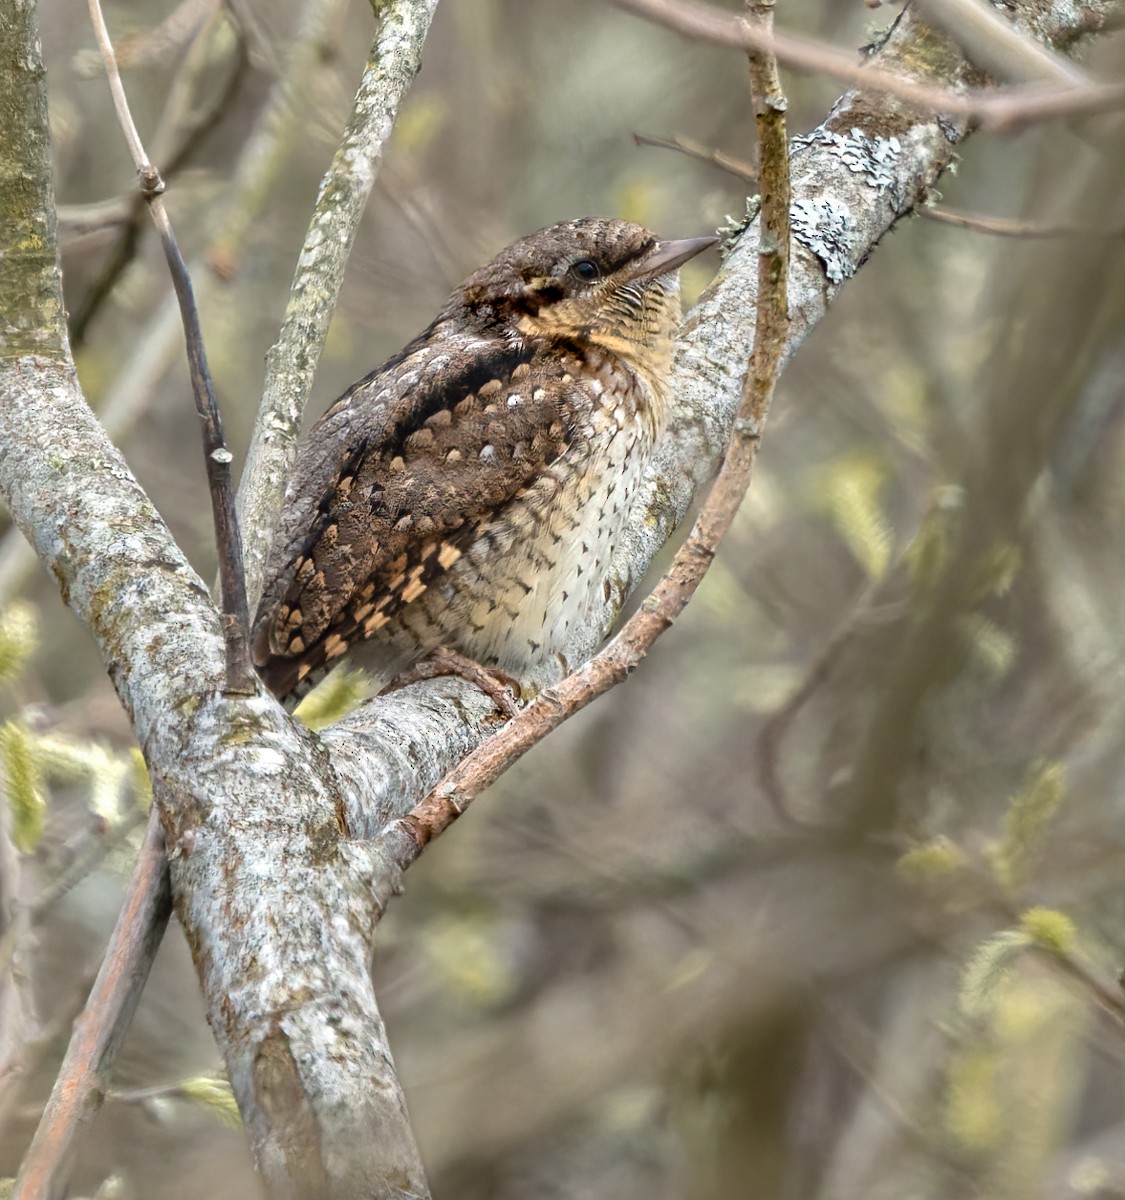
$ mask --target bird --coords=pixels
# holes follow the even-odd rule
[[[570,632],[610,595],[608,568],[654,445],[666,424],[674,337],[680,319],[679,266],[717,242],[713,236],[664,241],[645,227],[619,219],[587,217],[551,226],[514,242],[464,280],[421,334],[346,391],[311,428],[299,448],[267,566],[265,585],[252,629],[252,654],[260,677],[277,698],[294,703],[345,656],[384,680],[440,651],[510,678],[529,690],[570,670],[566,649]]]

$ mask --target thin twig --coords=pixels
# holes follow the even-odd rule
[[[915,210],[919,215],[929,220],[987,235],[1019,239],[1086,238],[1117,239],[1125,237],[1125,226],[1114,229],[1088,229],[1073,225],[1045,223],[961,212],[940,206],[919,205]]]
[[[221,86],[208,86],[206,102],[198,113],[192,114],[191,105],[201,77],[211,60],[212,36],[215,26],[226,19],[225,13],[219,10],[196,37],[180,71],[175,78],[154,138],[156,159],[163,163],[162,175],[166,184],[180,172],[205,134],[219,122],[241,82],[249,62],[247,43],[237,25],[233,64]],[[72,344],[78,346],[84,341],[91,323],[109,298],[141,247],[146,204],[144,195],[133,193],[124,199],[124,211],[117,223],[122,229],[101,270],[71,314],[69,322]]]
[[[899,1097],[882,1078],[878,1063],[878,1042],[874,1035],[856,1018],[844,1013],[842,1008],[833,1009],[822,1005],[821,1014],[828,1040],[843,1062],[862,1082],[874,1100],[892,1121],[897,1130],[906,1136],[922,1151],[966,1183],[972,1183],[972,1174],[964,1161],[958,1158],[928,1118],[930,1103],[924,1104],[925,1114],[915,1113],[917,1102],[911,1102]]]
[[[39,1069],[51,1056],[58,1042],[74,1024],[83,1007],[83,996],[87,995],[93,985],[94,975],[92,971],[82,973],[72,985],[65,1003],[59,1005],[55,1014],[32,1038],[22,1044],[17,1062],[9,1065],[9,1072],[4,1078],[0,1087],[0,1129],[6,1128],[12,1115],[21,1108],[25,1088],[37,1075]],[[36,1108],[33,1119],[39,1118],[42,1111],[41,1106]]]
[[[716,167],[752,186],[756,187],[758,182],[758,173],[751,165],[716,149],[712,149],[685,137],[675,135],[664,137],[633,132],[633,137],[636,145],[672,150]]]
[[[752,85],[761,151],[762,207],[754,346],[731,439],[719,475],[688,536],[669,569],[631,619],[600,653],[557,685],[544,690],[537,699],[455,769],[405,817],[391,823],[381,836],[381,846],[391,862],[404,870],[433,838],[449,826],[487,786],[553,729],[632,672],[660,634],[670,626],[694,594],[740,506],[746,490],[784,356],[788,337],[787,272],[788,268],[790,184],[784,98],[768,41],[752,57]],[[768,32],[772,15],[772,0],[754,7],[755,28]],[[394,887],[394,872],[387,872],[387,892]]]
[[[743,50],[768,49],[787,67],[802,72],[827,75],[862,89],[885,93],[935,113],[964,118],[992,131],[1009,132],[1038,122],[1112,110],[1125,105],[1125,83],[1060,86],[1032,85],[1001,90],[990,88],[957,90],[923,82],[880,67],[856,63],[851,54],[824,43],[788,34],[765,34],[740,17],[688,0],[608,0],[612,4],[692,38]]]
[[[868,613],[882,581],[876,580],[867,584],[819,651],[798,687],[762,726],[757,741],[757,773],[760,786],[775,815],[788,824],[802,829],[815,828],[815,823],[796,813],[792,807],[781,775],[780,762],[781,748],[787,733],[799,713],[824,682],[841,653],[850,643],[860,622]]]
[[[1088,999],[1121,1026],[1125,1026],[1125,999],[1119,987],[1115,987],[1097,973],[1082,956],[1071,952],[1037,947],[1036,952],[1042,960],[1051,964],[1070,980],[1079,990],[1085,993]]]
[[[134,875],[130,880],[122,908],[87,1003],[78,1020],[52,1092],[21,1169],[11,1200],[56,1200],[63,1195],[79,1132],[96,1110],[108,1087],[109,1076],[119,1047],[130,1024],[171,911],[171,898],[162,827],[154,806]]]
[[[1078,66],[1020,30],[1000,11],[985,0],[921,0],[917,7],[925,20],[950,35],[972,62],[995,77],[1022,82],[1042,82],[1068,86],[1087,85],[1092,81]]]
[[[1094,1005],[1103,1011],[1119,1026],[1125,1027],[1125,993],[1102,975],[1079,948],[1047,947],[1036,943],[1029,947],[1038,959],[1066,978]],[[1019,929],[1030,907],[1036,906],[1035,899],[1021,896],[1019,903],[999,886],[994,871],[975,864],[972,868],[973,879],[984,891],[988,903],[998,911],[1009,926]]]
[[[79,205],[58,205],[57,212],[60,236],[65,244],[81,238],[100,233],[108,229],[120,227],[129,220],[135,196],[130,195]]]
[[[66,869],[59,872],[35,897],[29,906],[29,915],[33,925],[41,922],[57,903],[88,877],[105,861],[109,854],[125,844],[133,833],[144,820],[144,813],[135,809],[129,816],[121,820],[103,837],[90,839],[84,849]]]
[[[118,118],[140,180],[140,187],[159,233],[181,311],[196,409],[202,421],[205,459],[217,545],[222,596],[222,623],[226,652],[226,687],[231,694],[250,694],[256,689],[256,679],[250,662],[248,638],[249,619],[240,536],[235,508],[231,465],[233,457],[225,443],[220,415],[211,382],[190,275],[179,249],[162,198],[165,185],[158,171],[149,161],[132,117],[99,0],[89,0],[89,9]]]
[[[159,66],[197,33],[200,28],[222,5],[222,0],[183,0],[157,25],[122,38],[114,52],[120,69],[126,69]],[[83,50],[75,56],[73,65],[76,73],[90,79],[104,69],[98,52]]]
[[[961,212],[944,206],[918,204],[914,210],[917,215],[936,222],[994,236],[1031,239],[1064,238],[1092,238],[1115,239],[1125,237],[1125,226],[1114,229],[1088,229],[1073,225],[1054,224]],[[678,135],[658,136],[634,132],[633,137],[637,145],[671,150],[718,168],[752,186],[757,185],[757,173],[751,165],[733,156]]]

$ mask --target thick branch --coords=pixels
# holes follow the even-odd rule
[[[32,9],[14,0],[0,2],[0,298],[0,357],[37,354],[64,360],[69,354],[63,315],[61,283],[56,264],[56,217],[52,182],[44,70]]]
[[[76,613],[89,624],[137,733],[151,771],[170,855],[176,905],[199,971],[210,1017],[260,1165],[271,1186],[303,1196],[425,1196],[425,1183],[369,977],[370,945],[375,915],[373,858],[364,842],[347,837],[378,813],[384,820],[415,799],[410,787],[428,789],[488,728],[493,706],[461,680],[443,680],[395,697],[389,711],[356,718],[325,744],[302,732],[269,697],[225,698],[223,652],[218,621],[207,593],[79,395],[72,372],[43,359],[24,359],[0,368],[0,490]]]

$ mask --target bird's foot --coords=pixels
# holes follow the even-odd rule
[[[521,684],[515,677],[495,667],[486,667],[450,647],[440,647],[426,658],[397,675],[383,691],[395,690],[415,682],[452,675],[466,680],[488,696],[507,717],[512,718],[520,712]]]

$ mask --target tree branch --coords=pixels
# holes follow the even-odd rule
[[[969,130],[967,120],[952,121],[892,96],[873,96],[855,89],[841,96],[822,126],[792,141],[792,225],[795,244],[789,271],[789,355],[804,341],[850,278],[896,221],[927,202],[933,188]],[[740,396],[742,366],[748,356],[756,297],[757,231],[753,223],[738,236],[719,274],[686,318],[681,330],[670,392],[676,399],[669,426],[637,499],[637,515],[609,570],[609,596],[602,614],[565,649],[570,662],[584,662],[598,649],[600,631],[610,628],[624,601],[689,507],[695,491],[713,474],[728,437]],[[976,74],[955,46],[907,9],[871,58],[888,74],[941,80],[943,88],[958,89]],[[1074,21],[1099,21],[1116,7],[1109,0],[1097,0],[1078,15],[1063,2],[1048,8],[1024,4],[1015,12],[1018,26],[1065,48],[1075,39]]]
[[[958,88],[915,79],[869,62],[857,64],[851,55],[827,44],[787,34],[762,35],[737,16],[688,0],[609,0],[613,4],[690,37],[748,51],[769,48],[785,66],[803,72],[823,74],[871,92],[880,92],[938,114],[961,118],[988,130],[1008,132],[1038,122],[1112,110],[1125,105],[1125,84],[1074,84],[1024,87],[1002,90],[964,85]]]
[[[969,59],[986,71],[1000,79],[1051,83],[1064,86],[1088,85],[1091,81],[1085,72],[1012,24],[1000,11],[985,0],[922,0],[919,9],[925,19],[954,38]]]
[[[154,809],[137,864],[119,914],[113,942],[121,944],[118,953],[105,956],[91,991],[91,997],[77,1021],[50,1097],[23,1164],[18,1187],[12,1200],[62,1197],[80,1132],[97,1108],[87,1101],[91,1093],[106,1094],[119,1047],[130,1025],[172,909],[162,828]]]
[[[226,653],[226,686],[229,691],[250,694],[256,686],[249,653],[249,619],[240,534],[235,508],[231,466],[233,457],[226,445],[207,361],[191,279],[162,200],[165,185],[157,169],[150,163],[132,118],[99,0],[87,2],[118,118],[140,180],[140,187],[158,231],[175,288],[183,324],[196,409],[202,421],[205,459],[217,546],[222,597],[222,620]]]
[[[5,106],[0,125],[0,245],[0,298],[0,358],[34,354],[64,361],[70,354],[64,325],[61,283],[55,260],[57,232],[51,168],[44,69],[35,26],[27,7],[8,0],[0,5],[0,90]]]
[[[424,1178],[370,981],[369,967],[375,859],[365,842],[351,839],[352,824],[397,815],[410,792],[403,776],[426,789],[490,727],[493,706],[461,680],[444,680],[395,699],[393,729],[379,713],[351,721],[338,741],[323,743],[297,727],[271,698],[225,696],[222,642],[210,598],[84,403],[70,369],[26,356],[0,369],[0,490],[75,611],[91,628],[148,761],[170,858],[177,910],[199,971],[210,1017],[260,1168],[271,1186],[306,1196],[359,1194],[357,1179],[376,1197],[426,1195]],[[370,762],[371,751],[391,736],[402,758]],[[23,1191],[22,1200],[49,1194]]]
[[[793,152],[793,235],[800,247],[791,264],[789,287],[790,328],[786,356],[797,347],[888,227],[926,197],[967,129],[932,113],[919,113],[911,99],[888,95],[879,105],[859,90],[845,95],[819,130],[795,140]],[[759,300],[749,262],[761,251],[754,224],[738,238],[723,270],[685,321],[670,390],[680,403],[639,499],[631,538],[611,565],[605,629],[689,504],[737,419],[734,401],[739,394],[740,350],[749,343],[749,323]],[[409,816],[386,831],[387,858],[403,868],[416,858],[430,838],[448,826],[478,794],[554,728],[632,670],[648,642],[629,643],[649,621],[672,616],[656,593],[602,653],[561,683],[551,686],[522,714],[451,773]],[[963,58],[908,11],[877,53],[889,69],[918,70],[921,63],[953,89],[973,73]],[[577,633],[566,657],[585,662],[597,648],[597,623]],[[767,32],[754,28],[738,40],[764,50],[780,44]],[[1070,32],[1064,24],[1055,27],[1061,40]],[[675,586],[671,571],[660,588]]]
[[[246,567],[251,605],[255,608],[262,588],[266,560],[279,519],[285,485],[294,460],[302,416],[344,274],[345,266],[403,96],[420,67],[422,47],[439,0],[389,0],[377,7],[379,25],[343,139],[324,178],[291,286],[289,303],[279,337],[267,357],[267,377],[239,495],[239,509],[246,535]]]
[[[916,206],[914,214],[928,220],[988,235],[1020,239],[1067,238],[1090,239],[1114,239],[1125,237],[1125,228],[1088,228],[1072,223],[1053,223],[1031,220],[1023,220],[962,212],[939,205],[926,203]],[[758,181],[757,172],[747,163],[730,155],[681,136],[658,136],[633,133],[636,145],[671,150],[712,166],[755,187]]]

